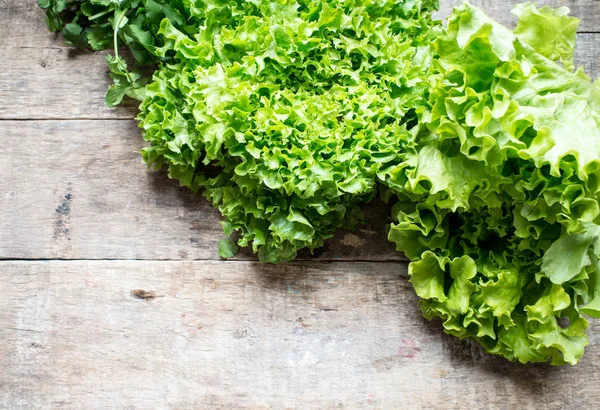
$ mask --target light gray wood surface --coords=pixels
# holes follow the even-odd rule
[[[245,262],[54,261],[50,262],[5,262],[0,271],[0,324],[1,408],[134,408],[145,409],[240,408],[307,409],[498,408],[533,409],[594,408],[600,399],[599,346],[590,347],[583,362],[575,367],[524,366],[483,355],[476,349],[440,334],[438,323],[426,323],[418,311],[416,298],[406,279],[406,265],[393,263],[306,263],[276,266]],[[155,299],[143,300],[133,296],[139,289],[156,294]]]
[[[135,104],[111,110],[104,106],[104,93],[109,82],[103,54],[83,52],[65,46],[44,28],[43,15],[33,0],[0,0],[0,139],[0,409],[148,408],[167,409],[218,408],[546,408],[594,408],[600,398],[597,387],[600,375],[599,325],[594,323],[587,355],[578,366],[558,369],[545,366],[521,366],[483,355],[478,348],[442,334],[439,323],[423,321],[406,276],[406,262],[384,238],[390,210],[379,202],[367,208],[367,224],[354,232],[341,232],[314,256],[302,254],[296,263],[277,266],[256,264],[249,252],[241,252],[234,261],[218,261],[216,249],[222,234],[219,215],[202,197],[179,187],[162,173],[147,173],[138,153],[143,144],[135,120]],[[568,5],[581,20],[576,59],[592,77],[600,74],[600,1],[556,1],[539,4]],[[512,1],[472,1],[504,24],[513,24]],[[450,1],[442,1],[442,14],[450,12]]]

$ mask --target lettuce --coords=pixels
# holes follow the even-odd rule
[[[163,20],[158,33],[164,40],[157,52],[160,58],[171,58],[173,62],[163,63],[144,90],[138,119],[145,139],[151,143],[142,153],[148,165],[168,165],[170,176],[193,190],[201,190],[226,218],[223,224],[226,234],[239,233],[239,246],[251,245],[262,261],[277,262],[293,259],[299,249],[320,247],[340,227],[353,227],[363,218],[359,205],[372,199],[376,193],[379,175],[403,162],[405,158],[403,147],[410,143],[409,121],[416,119],[415,108],[421,101],[431,54],[425,53],[439,26],[423,11],[428,5],[423,2],[347,2],[254,2],[255,9],[245,5],[238,19],[220,19],[205,11],[206,21],[192,36],[178,29],[167,19]]]
[[[62,0],[38,0],[46,12],[50,29],[61,30],[69,44],[100,50],[114,45],[115,55],[107,58],[114,82],[107,94],[107,104],[114,107],[126,96],[141,100],[139,119],[144,138],[151,144],[142,153],[148,167],[168,167],[169,175],[195,191],[201,191],[224,215],[223,226],[226,234],[239,233],[239,246],[251,246],[263,262],[279,262],[293,259],[300,248],[317,249],[340,227],[351,228],[363,219],[360,205],[376,196],[380,174],[404,161],[403,147],[411,140],[409,129],[416,119],[415,109],[422,101],[432,57],[428,46],[442,28],[430,15],[437,6],[437,0],[252,1],[128,0],[82,0],[66,3]],[[133,71],[119,54],[119,44],[128,46],[133,56]],[[150,79],[143,76],[140,67],[151,63],[159,66]]]
[[[402,199],[394,210],[396,221],[389,231],[389,239],[413,261],[409,267],[410,280],[421,299],[421,307],[426,318],[441,318],[446,333],[478,341],[488,352],[523,362],[576,363],[588,342],[585,331],[588,323],[581,313],[598,317],[598,287],[599,223],[600,93],[581,70],[573,72],[573,48],[578,20],[568,17],[565,9],[536,8],[531,4],[519,5],[514,12],[521,18],[514,32],[495,22],[477,8],[465,3],[448,19],[448,30],[433,44],[436,68],[427,104],[418,108],[419,125],[413,132],[416,151],[400,168],[387,175],[387,185]]]
[[[226,235],[238,234],[236,244],[230,238],[219,243],[219,256],[231,259],[239,247],[251,246],[263,262],[291,261],[300,249],[316,250],[340,227],[352,228],[362,220],[360,206],[381,192],[383,198],[397,197],[388,237],[410,260],[409,275],[426,319],[440,318],[447,333],[477,341],[489,352],[520,362],[577,363],[588,342],[584,314],[600,318],[600,89],[572,62],[578,19],[568,16],[568,8],[537,8],[528,2],[515,7],[519,25],[510,31],[468,3],[455,9],[445,29],[430,15],[437,6],[436,0],[72,0],[38,0],[53,31],[60,30],[69,44],[96,50],[115,48],[107,60],[114,83],[107,93],[108,106],[118,105],[126,96],[140,100],[139,123],[148,146],[141,152],[148,167],[167,168],[170,177],[208,198],[224,217],[223,226]],[[128,47],[132,57],[129,66],[119,54],[120,45]]]

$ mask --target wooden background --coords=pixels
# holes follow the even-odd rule
[[[217,255],[217,242],[223,237],[218,214],[203,198],[180,188],[161,173],[147,173],[138,153],[143,144],[134,118],[135,106],[110,110],[104,106],[104,94],[109,82],[103,53],[87,53],[65,46],[45,29],[43,14],[32,0],[0,0],[0,327],[0,409],[59,409],[325,408],[548,408],[595,408],[600,398],[600,325],[593,324],[586,356],[577,367],[552,368],[544,365],[523,366],[482,354],[478,348],[442,334],[439,323],[423,320],[407,278],[405,261],[384,238],[389,209],[382,203],[367,208],[368,225],[353,232],[341,232],[317,255],[302,254],[297,262],[278,266],[257,264],[248,252],[243,252],[233,261],[220,261]],[[568,6],[582,19],[576,60],[593,76],[600,74],[600,0],[560,1],[556,0],[539,3]],[[503,23],[515,24],[509,11],[515,1],[474,1]],[[450,1],[444,1],[441,15],[449,14]]]

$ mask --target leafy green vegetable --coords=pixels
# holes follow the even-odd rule
[[[222,223],[226,233],[240,232],[239,246],[251,245],[262,261],[275,262],[293,259],[300,248],[318,248],[340,227],[351,228],[363,219],[359,205],[375,197],[380,174],[404,161],[403,146],[409,143],[408,125],[416,119],[414,108],[421,102],[432,55],[427,53],[428,45],[439,31],[439,24],[432,21],[430,12],[438,3],[432,0],[404,1],[261,1],[207,2],[142,0],[136,1],[89,0],[72,4],[75,17],[62,31],[71,44],[105,47],[114,42],[115,56],[107,58],[114,82],[107,94],[107,105],[114,106],[127,96],[142,100],[139,118],[144,138],[152,144],[142,152],[148,166],[168,166],[169,175],[194,190],[201,190],[227,219]],[[160,65],[150,81],[131,71],[119,55],[117,42],[129,46],[136,66],[148,63]],[[61,13],[55,21],[57,26],[68,20]],[[46,5],[50,18],[55,18],[50,2]]]
[[[433,0],[69,0],[38,0],[51,30],[60,30],[69,44],[96,50],[114,48],[107,60],[114,83],[105,96],[110,107],[129,97],[141,101],[139,119],[147,145],[142,154],[149,167],[167,167],[170,176],[194,191],[200,191],[222,212],[224,233],[240,235],[236,245],[230,238],[219,243],[219,256],[231,259],[240,246],[251,246],[263,262],[279,262],[293,259],[300,248],[317,249],[340,227],[351,228],[362,220],[360,205],[371,200],[380,189],[384,197],[398,196],[388,238],[411,259],[409,275],[426,318],[441,318],[445,331],[458,337],[476,339],[488,352],[522,362],[577,363],[587,343],[585,314],[600,318],[600,87],[591,83],[582,70],[574,71],[573,56],[578,20],[568,16],[568,10],[520,4],[513,11],[520,19],[515,31],[508,30],[468,3],[455,9],[446,29],[430,17],[438,2]],[[129,65],[119,52],[124,45],[132,55]],[[148,66],[157,70],[147,77]]]
[[[520,40],[525,42],[542,55],[554,61],[562,61],[566,69],[572,70],[574,67],[573,60],[573,56],[576,40],[576,33],[579,23],[577,18],[568,16],[570,10],[566,7],[562,7],[555,9],[545,6],[538,10],[532,3],[521,3],[514,7],[513,13],[519,17],[519,23],[514,32]]]
[[[126,45],[132,53],[137,65],[155,64],[160,61],[154,54],[157,38],[157,34],[161,21],[166,17],[179,26],[183,26],[187,20],[191,23],[197,25],[201,24],[200,19],[194,19],[192,15],[185,15],[185,9],[181,0],[172,2],[164,0],[38,0],[38,4],[46,10],[46,20],[49,28],[53,31],[60,31],[68,44],[89,48],[93,50],[104,50],[115,46],[115,38],[122,45]]]
[[[257,10],[243,10],[244,19],[220,25],[216,22],[207,25],[191,37],[164,20],[159,30],[165,44],[156,51],[160,57],[173,56],[173,63],[164,63],[145,89],[139,118],[145,139],[152,143],[142,154],[149,165],[168,164],[170,176],[194,190],[202,190],[226,218],[225,233],[240,232],[239,246],[251,245],[262,261],[275,262],[293,259],[298,249],[319,247],[339,227],[352,227],[363,218],[358,204],[368,201],[376,194],[378,173],[403,161],[401,146],[408,143],[407,116],[422,92],[408,85],[422,81],[421,57],[417,46],[433,35],[428,18],[417,19],[420,8],[392,2],[353,8],[354,1],[326,3],[288,3],[279,10],[261,9],[271,2],[260,3]]]
[[[230,259],[235,256],[239,249],[235,242],[234,242],[229,238],[219,241],[218,251],[219,256],[224,259]]]
[[[395,210],[397,221],[390,229],[389,238],[413,260],[409,272],[426,318],[441,317],[446,333],[477,340],[488,352],[523,362],[576,363],[588,342],[585,332],[588,323],[581,313],[598,316],[597,266],[599,221],[598,188],[600,149],[600,92],[581,71],[572,72],[572,57],[577,20],[566,16],[566,10],[537,9],[530,4],[517,6],[519,25],[514,32],[503,27],[469,4],[456,8],[448,23],[447,32],[435,41],[437,73],[433,76],[428,105],[418,107],[419,125],[413,132],[416,151],[400,167],[387,175],[387,185],[402,198]],[[551,60],[561,60],[563,68]]]

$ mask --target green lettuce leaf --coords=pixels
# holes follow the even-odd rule
[[[570,11],[567,7],[553,8],[547,6],[537,9],[533,3],[520,3],[513,9],[513,13],[519,18],[519,23],[514,32],[520,40],[526,43],[543,56],[554,61],[561,61],[566,69],[571,70],[574,68],[573,57],[576,40],[576,34],[579,23],[579,19],[568,15]]]
[[[475,339],[486,351],[522,362],[550,362],[555,365],[575,364],[585,352],[587,322],[582,313],[599,317],[598,254],[599,189],[600,129],[600,94],[581,71],[571,71],[577,20],[567,16],[567,9],[536,8],[529,4],[518,5],[515,12],[521,19],[513,32],[494,21],[481,10],[467,3],[455,9],[448,21],[448,29],[433,44],[436,72],[432,75],[428,103],[417,106],[418,123],[405,161],[384,175],[385,183],[401,200],[394,208],[395,223],[390,226],[389,239],[412,260],[408,272],[426,318],[441,318],[445,331],[458,337]]]
[[[168,165],[170,174],[184,185],[203,192],[226,218],[224,228],[227,233],[239,232],[239,246],[251,245],[262,261],[275,262],[293,259],[301,248],[315,250],[339,228],[355,226],[363,218],[359,206],[375,196],[380,178],[405,160],[406,152],[397,148],[410,145],[413,138],[408,123],[415,107],[422,103],[428,65],[433,56],[424,52],[439,28],[423,10],[434,3],[373,3],[366,7],[351,7],[355,2],[332,2],[323,5],[291,2],[280,9],[263,9],[267,2],[244,6],[245,19],[220,21],[200,27],[193,36],[167,18],[162,21],[159,30],[163,45],[154,51],[161,58],[172,58],[173,62],[164,62],[144,89],[139,118],[144,138],[152,144],[143,151],[148,166]]]
[[[300,249],[316,250],[341,227],[351,228],[362,221],[361,206],[382,190],[385,197],[398,196],[388,238],[411,259],[409,274],[425,318],[441,318],[446,333],[477,341],[488,352],[521,362],[577,363],[587,344],[587,321],[582,315],[600,316],[599,224],[600,220],[600,86],[591,83],[581,69],[574,72],[573,56],[578,20],[568,16],[568,10],[520,4],[513,11],[519,18],[517,29],[510,31],[467,2],[454,10],[445,29],[430,16],[438,1],[430,0],[389,1],[327,0],[255,1],[187,0],[38,0],[51,30],[61,31],[68,44],[97,50],[114,48],[107,61],[114,83],[105,95],[108,106],[118,105],[127,97],[141,101],[138,120],[147,144],[141,155],[150,168],[167,168],[170,177],[205,196],[223,214],[223,231],[240,239],[219,242],[219,256],[231,259],[239,246],[250,246],[262,261],[275,263],[294,259]],[[132,56],[119,55],[125,47]]]

